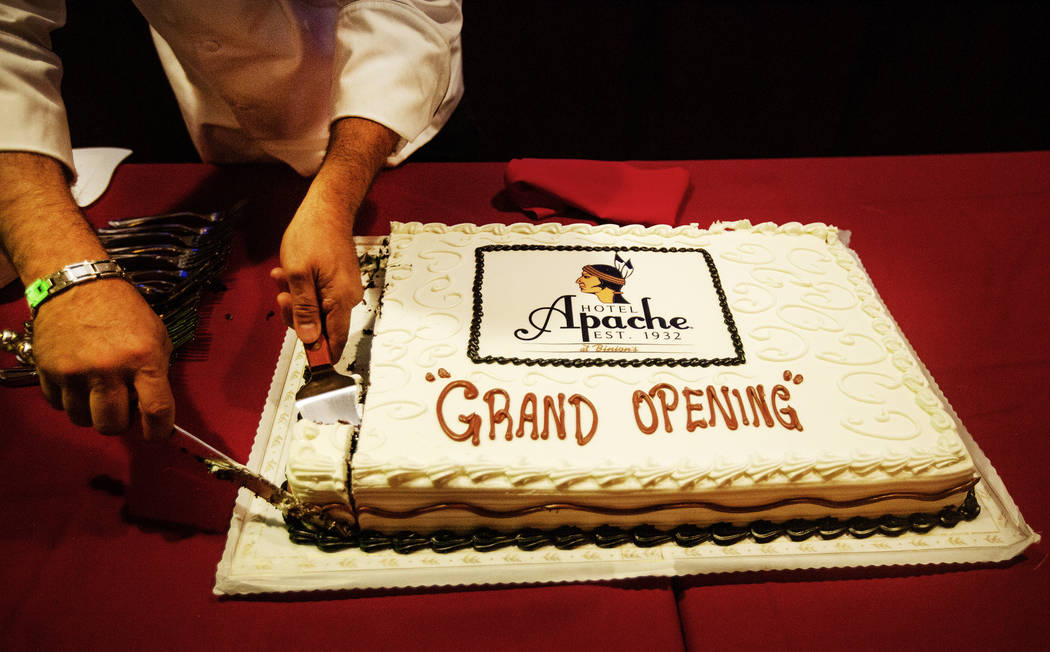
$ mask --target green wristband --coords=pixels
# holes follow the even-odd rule
[[[46,299],[50,289],[50,285],[42,278],[36,280],[26,289],[25,294],[28,303],[31,310],[35,312],[36,307]]]

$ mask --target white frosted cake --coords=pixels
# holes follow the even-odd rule
[[[958,433],[961,427],[879,298],[859,261],[829,225],[736,223],[699,227],[395,224],[371,354],[360,432],[351,455],[345,425],[328,453],[347,488],[310,494],[310,471],[325,464],[298,460],[298,494],[321,496],[343,514],[354,514],[361,528],[386,532],[452,530],[653,525],[659,527],[838,517],[927,514],[961,504],[978,477]],[[316,439],[321,431],[301,421],[295,437]]]

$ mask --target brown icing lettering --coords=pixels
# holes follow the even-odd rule
[[[691,400],[696,396],[704,396],[704,390],[696,390],[689,388],[684,388],[682,392],[685,398],[686,410],[686,425],[687,431],[692,432],[698,428],[707,428],[707,423],[702,419],[693,419],[693,412],[700,413],[703,409],[703,403],[695,403]]]
[[[758,428],[761,424],[759,420],[759,410],[761,410],[762,419],[767,427],[772,427],[774,423],[769,407],[767,404],[763,385],[760,384],[754,387],[749,386],[745,389],[752,412],[754,426]]]
[[[648,394],[641,390],[636,390],[633,394],[632,401],[635,420],[636,424],[640,431],[646,434],[653,434],[657,429],[659,422],[659,418],[652,400]],[[651,425],[647,426],[644,425],[639,411],[639,407],[643,402],[647,405],[651,416]]]
[[[513,439],[513,420],[509,412],[510,398],[506,391],[495,387],[484,394],[483,399],[488,404],[488,409],[490,426],[489,435],[490,440],[495,440],[496,436],[495,429],[497,424],[506,421],[507,425],[505,433],[505,438],[509,441]],[[498,410],[495,409],[495,403],[497,395],[503,398],[503,407]]]
[[[660,400],[663,418],[665,425],[665,431],[671,433],[672,429],[669,416],[669,411],[674,410],[677,406],[679,398],[677,392],[674,387],[666,383],[661,383],[656,385],[650,390],[649,395]],[[667,398],[668,393],[673,398],[673,402],[668,403]]]
[[[553,420],[556,433],[559,439],[565,439],[566,435],[565,425],[564,404],[565,396],[563,393],[559,393],[557,398],[558,402],[556,408],[553,397],[549,396],[545,396],[543,400],[543,413],[544,415],[543,428],[539,435],[544,440],[548,439],[549,433],[549,423]]]
[[[679,393],[684,405],[686,430],[690,432],[723,424],[730,431],[738,430],[741,425],[758,427],[765,426],[771,428],[777,425],[789,430],[803,430],[796,410],[786,403],[791,397],[786,385],[779,384],[774,387],[772,394],[767,401],[766,390],[762,384],[748,386],[743,389],[709,385],[702,389],[686,387],[678,389],[668,383],[658,383],[648,391],[636,390],[632,396],[632,407],[636,425],[642,434],[652,434],[658,429],[662,417],[664,430],[669,433],[674,432],[670,414],[679,407]],[[786,382],[801,384],[801,376],[786,372]],[[657,411],[656,402],[652,399],[658,399],[661,409]]]
[[[443,405],[448,394],[454,389],[463,388],[466,400],[472,400],[478,397],[478,388],[468,381],[453,381],[444,388],[439,395],[437,402],[437,417],[441,428],[448,437],[455,441],[465,441],[470,439],[473,445],[478,446],[480,441],[479,435],[481,419],[476,413],[468,416],[459,415],[458,420],[468,426],[464,432],[457,433],[448,426],[443,413]]]
[[[741,421],[744,426],[750,425],[749,422],[746,410],[744,408],[742,397],[739,390],[734,388],[732,391],[733,396],[736,398],[737,404],[739,408],[740,416]]]
[[[640,433],[652,435],[663,425],[664,432],[673,433],[672,413],[684,404],[686,431],[722,426],[731,431],[739,430],[740,425],[771,428],[778,425],[787,430],[804,430],[797,410],[789,404],[791,394],[787,384],[776,384],[768,398],[763,384],[750,385],[742,389],[711,385],[701,388],[675,387],[667,383],[658,383],[647,391],[635,390],[632,395],[632,407],[635,423]],[[467,380],[450,381],[441,391],[435,404],[440,429],[453,441],[471,441],[475,446],[480,444],[480,433],[487,415],[488,439],[497,440],[497,428],[504,423],[503,440],[525,439],[526,433],[534,441],[551,439],[552,424],[558,439],[566,440],[568,428],[565,410],[566,394],[539,396],[532,392],[525,393],[517,407],[517,428],[512,413],[512,398],[506,390],[493,387],[482,396],[488,410],[456,415],[456,419],[467,427],[459,432],[452,428],[446,414],[446,403],[454,390],[463,390],[463,400],[472,401],[479,397],[479,389]],[[595,405],[582,394],[574,394],[567,398],[575,421],[574,433],[577,444],[583,446],[590,442],[597,431],[599,418]],[[800,385],[803,381],[801,375],[785,372],[785,383]],[[543,422],[540,428],[541,409]]]
[[[525,396],[520,406],[519,417],[519,424],[515,433],[518,438],[524,437],[525,427],[525,423],[531,423],[532,427],[530,438],[534,440],[539,438],[537,427],[537,398],[534,393],[528,392]]]
[[[773,388],[772,397],[772,401],[775,417],[781,426],[789,430],[795,430],[802,431],[803,428],[799,420],[795,409],[789,406],[782,408],[777,408],[777,402],[778,398],[786,402],[790,399],[790,392],[784,385],[777,385]]]
[[[729,389],[724,386],[720,387],[728,409],[728,413],[719,399],[714,387],[709,385],[706,392],[708,400],[708,410],[710,414],[708,425],[712,427],[716,425],[716,417],[715,406],[730,430],[737,430],[738,424],[734,409],[729,399]]]
[[[481,433],[486,415],[488,422],[488,438],[494,442],[497,438],[497,427],[505,422],[504,439],[508,441],[525,437],[526,431],[532,440],[549,439],[552,425],[558,439],[567,439],[567,430],[564,394],[542,397],[543,429],[539,429],[540,407],[540,397],[531,392],[524,395],[517,407],[518,421],[516,430],[512,413],[512,398],[506,390],[495,388],[486,391],[481,400],[488,406],[481,414],[474,412],[456,415],[456,419],[468,427],[462,431],[456,431],[450,425],[452,406],[446,407],[454,390],[463,390],[463,399],[469,402],[478,399],[479,390],[473,383],[463,380],[456,380],[448,383],[440,392],[436,401],[436,416],[442,432],[454,441],[471,441],[474,446],[480,445]],[[589,443],[595,434],[598,426],[598,413],[593,403],[581,394],[574,394],[567,399],[574,408],[576,442],[581,446]],[[584,420],[589,418],[589,428],[584,433]]]
[[[598,426],[598,415],[595,406],[587,399],[579,394],[574,394],[568,398],[570,405],[575,406],[576,418],[576,430],[575,434],[577,443],[581,446],[586,445],[593,438]],[[592,424],[588,433],[583,436],[581,427],[582,423],[581,405],[586,405],[591,413]]]

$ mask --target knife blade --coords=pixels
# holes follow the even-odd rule
[[[231,482],[250,491],[278,509],[284,516],[294,518],[323,531],[338,535],[347,535],[351,528],[350,524],[335,519],[326,514],[320,506],[305,504],[289,492],[266,479],[178,425],[174,425],[171,443],[204,465],[210,474],[221,480]]]

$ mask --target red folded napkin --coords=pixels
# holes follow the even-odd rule
[[[596,218],[621,224],[674,225],[691,180],[688,171],[682,168],[642,169],[623,162],[565,159],[514,159],[509,162],[505,174],[507,196],[522,210],[534,214],[537,219],[565,214],[568,209],[576,209]]]

